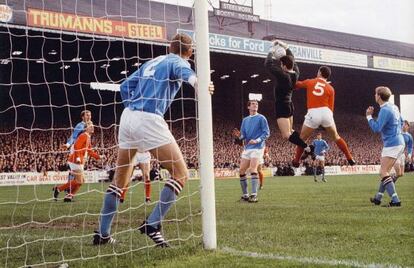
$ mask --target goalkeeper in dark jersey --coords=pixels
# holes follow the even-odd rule
[[[286,44],[280,41],[275,41],[265,60],[265,67],[273,77],[275,95],[276,115],[277,124],[281,132],[282,137],[288,140],[292,143],[303,148],[308,153],[312,151],[312,146],[309,147],[300,137],[298,132],[293,130],[293,118],[294,106],[292,102],[292,93],[299,76],[299,70],[292,53]],[[280,50],[280,46],[287,52],[282,56],[280,58],[274,53],[276,50]]]

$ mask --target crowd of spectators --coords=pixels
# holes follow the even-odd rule
[[[336,118],[338,131],[342,138],[346,140],[357,163],[362,165],[379,164],[382,146],[380,135],[373,135],[367,124],[365,117],[351,118],[347,116],[340,116]],[[242,148],[234,144],[231,138],[231,124],[224,122],[220,122],[215,125],[214,130],[214,150],[215,166],[230,168],[238,165]],[[291,163],[295,150],[295,146],[282,138],[276,124],[272,124],[270,119],[269,124],[271,134],[270,138],[265,142],[268,147],[271,160],[266,164],[269,166],[286,166]],[[347,165],[347,161],[342,152],[336,145],[334,141],[330,139],[323,129],[315,131],[314,136],[308,142],[312,141],[317,132],[322,132],[324,139],[328,141],[330,148],[326,156],[326,165]],[[302,125],[295,125],[295,129],[300,131]]]
[[[66,143],[67,139],[71,133],[71,130],[64,130],[60,129],[54,130],[39,130],[17,129],[7,134],[2,129],[0,137],[0,144],[2,144],[0,159],[0,172],[35,172],[58,171],[63,171],[68,170],[67,159],[69,151],[61,145]],[[93,143],[101,155],[105,155],[105,161],[98,161],[90,160],[86,166],[87,169],[100,168],[107,168],[114,165],[115,159],[116,140],[112,129],[100,130],[98,129],[93,138]]]
[[[71,129],[26,129],[18,128],[16,129],[0,129],[0,142],[1,146],[0,163],[0,172],[32,172],[63,171],[69,169],[66,162],[69,152],[62,147],[71,133]],[[341,136],[346,140],[357,163],[362,165],[379,164],[382,143],[379,135],[373,135],[368,127],[365,117],[353,118],[343,116],[336,118],[338,130]],[[238,168],[242,147],[235,144],[231,132],[234,127],[240,125],[240,120],[227,121],[215,118],[213,125],[214,139],[214,163],[216,168]],[[102,128],[97,126],[93,137],[92,142],[97,151],[107,157],[102,161],[90,160],[87,164],[86,169],[109,169],[115,166],[117,146],[117,126]],[[171,124],[173,132],[190,168],[198,168],[198,154],[197,135],[198,131],[195,122],[182,122],[178,125]],[[291,163],[295,150],[293,145],[281,138],[280,133],[275,124],[269,119],[271,135],[266,143],[269,148],[270,160],[266,162],[266,166],[275,167],[282,167],[287,166]],[[326,165],[346,165],[347,162],[343,154],[336,145],[324,132],[320,130],[331,148],[326,155]],[[301,125],[295,125],[295,129],[300,130]]]

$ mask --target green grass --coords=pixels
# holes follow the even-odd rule
[[[397,182],[397,190],[403,203],[402,208],[389,208],[370,205],[368,198],[376,192],[378,181],[377,176],[332,176],[327,183],[314,183],[311,177],[283,177],[266,179],[264,188],[259,195],[259,203],[253,204],[236,202],[240,196],[240,187],[237,179],[227,180],[216,180],[216,199],[218,251],[207,251],[202,249],[199,181],[189,182],[182,197],[169,213],[164,228],[166,238],[170,239],[173,249],[155,249],[152,242],[136,231],[136,227],[148,214],[154,205],[143,205],[143,184],[132,188],[125,203],[121,207],[112,230],[117,241],[116,246],[109,245],[98,247],[91,246],[91,233],[96,229],[103,196],[100,192],[106,189],[106,184],[85,185],[74,203],[55,202],[51,200],[51,186],[0,187],[0,267],[17,267],[43,264],[39,267],[56,267],[61,263],[68,263],[70,267],[273,267],[327,267],[332,265],[327,261],[347,261],[339,266],[371,264],[389,264],[414,267],[414,177],[410,173]],[[160,186],[157,182],[153,187],[153,199],[157,200]],[[248,255],[252,253],[258,253],[255,258]],[[384,203],[389,200],[385,196]]]

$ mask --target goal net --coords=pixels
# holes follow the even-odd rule
[[[120,99],[119,85],[146,61],[168,53],[168,42],[179,29],[196,32],[194,15],[195,8],[186,8],[151,0],[133,1],[51,1],[37,0],[33,1],[8,1],[1,6],[0,43],[2,48],[0,52],[0,142],[1,146],[0,163],[0,267],[55,267],[64,263],[73,263],[99,259],[110,256],[122,256],[135,252],[150,251],[155,245],[151,240],[137,231],[137,227],[149,214],[158,201],[160,191],[170,174],[159,167],[160,177],[155,176],[159,162],[151,161],[152,168],[150,202],[145,202],[144,182],[140,170],[135,168],[125,202],[120,205],[112,226],[112,235],[117,240],[116,244],[97,247],[92,246],[92,235],[97,228],[104,195],[115,169],[120,116],[124,107]],[[189,180],[163,222],[163,234],[171,245],[179,247],[200,247],[203,239],[202,214],[203,208],[200,191],[200,149],[199,100],[190,86],[183,85],[164,117],[182,151],[190,172]],[[64,193],[60,194],[57,202],[53,198],[53,186],[65,184],[68,180],[68,159],[70,147],[62,146],[67,143],[78,123],[82,121],[81,114],[84,110],[90,110],[95,129],[92,138],[92,145],[104,158],[100,160],[89,159],[85,165],[84,183],[71,202],[63,202]],[[196,67],[197,55],[189,61],[200,76]],[[209,80],[204,79],[201,83],[205,87]]]

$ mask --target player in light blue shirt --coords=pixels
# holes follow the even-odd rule
[[[125,107],[134,110],[157,114],[163,117],[166,111],[171,104],[181,86],[182,82],[186,82],[194,86],[196,79],[195,73],[191,68],[190,64],[179,55],[170,52],[170,54],[157,57],[149,61],[144,64],[121,84],[120,89],[122,100]]]
[[[372,116],[374,112],[374,107],[371,106],[367,108],[366,113],[367,118],[370,128],[376,133],[381,133],[381,135],[384,145],[381,156],[381,165],[380,172],[381,180],[379,190],[375,197],[370,199],[371,202],[376,205],[380,205],[382,196],[380,193],[386,190],[391,199],[389,206],[401,206],[401,203],[396,192],[394,182],[390,174],[391,169],[399,157],[404,151],[405,144],[403,135],[401,133],[402,120],[397,106],[389,102],[389,98],[391,97],[392,93],[388,87],[380,86],[375,89],[375,99],[381,108],[377,119],[375,120]]]
[[[404,119],[402,129],[402,134],[404,138],[405,146],[406,151],[407,149],[407,157],[406,157],[404,152],[400,154],[394,165],[395,174],[390,175],[393,179],[394,185],[400,177],[404,176],[405,162],[411,163],[412,162],[413,140],[412,136],[408,131],[410,126],[408,121]],[[382,184],[379,189],[375,199],[381,201],[382,198],[385,191],[385,189],[383,185]]]
[[[71,145],[73,145],[76,140],[81,133],[85,130],[86,122],[91,121],[91,116],[92,118],[91,111],[87,110],[85,110],[81,112],[81,115],[82,121],[77,124],[74,129],[71,135],[68,139],[66,143],[67,144],[62,145],[67,149],[69,149]]]
[[[321,178],[323,182],[327,182],[325,175],[324,164],[325,166],[325,154],[329,149],[330,148],[326,141],[322,138],[322,133],[319,132],[317,135],[317,138],[313,141],[314,151],[315,156],[314,157],[315,159],[313,165],[314,177],[314,181],[317,182],[317,168],[320,167],[321,171]]]
[[[270,132],[267,120],[263,115],[258,113],[258,109],[259,105],[257,100],[250,100],[247,107],[249,111],[249,116],[245,117],[242,122],[240,132],[237,129],[233,130],[233,134],[239,141],[244,142],[244,150],[241,156],[240,170],[239,170],[242,193],[241,201],[246,201],[254,203],[258,201],[257,197],[259,181],[258,174],[258,167],[262,158],[264,153],[265,141],[269,136]],[[248,191],[246,172],[249,168],[251,176],[252,190],[249,196]]]
[[[412,163],[413,142],[413,138],[411,134],[408,132],[410,127],[409,121],[405,120],[403,122],[402,131],[402,135],[404,139],[405,144],[405,148],[407,152],[407,156],[406,157],[405,152],[402,152],[394,165],[395,174],[392,177],[395,184],[399,177],[405,176],[404,175],[405,163]]]
[[[181,86],[182,82],[190,83],[197,91],[197,80],[194,72],[187,61],[192,55],[192,38],[185,34],[176,34],[170,44],[170,54],[157,57],[144,64],[121,84],[121,96],[125,108],[122,114],[119,129],[119,145],[116,171],[115,169],[114,182],[109,186],[105,196],[99,222],[99,229],[93,237],[93,244],[98,245],[116,242],[110,235],[112,222],[117,210],[120,198],[128,184],[134,163],[134,157],[136,153],[149,151],[169,172],[171,176],[166,182],[160,193],[160,199],[148,217],[138,228],[139,232],[147,234],[159,247],[169,247],[160,231],[162,221],[170,208],[176,201],[188,177],[188,171],[185,160],[175,139],[172,135],[163,117]],[[215,89],[210,86],[210,94]]]
[[[80,115],[82,120],[82,121],[77,124],[74,129],[71,135],[68,139],[66,143],[62,145],[62,148],[68,150],[75,142],[81,133],[83,133],[86,127],[86,123],[90,121],[91,121],[92,115],[91,116],[91,111],[87,110],[83,110]],[[68,177],[68,181],[72,180],[75,176],[69,171]],[[66,193],[69,190],[65,190]]]
[[[407,151],[407,162],[412,163],[413,144],[413,139],[412,135],[408,132],[410,127],[410,125],[408,121],[406,120],[404,120],[402,130],[402,134],[404,138],[405,143],[405,147]]]
[[[82,121],[77,124],[76,125],[71,135],[68,139],[65,145],[67,147],[65,148],[70,148],[71,145],[74,144],[74,143],[79,135],[84,131],[86,124],[84,121]]]

